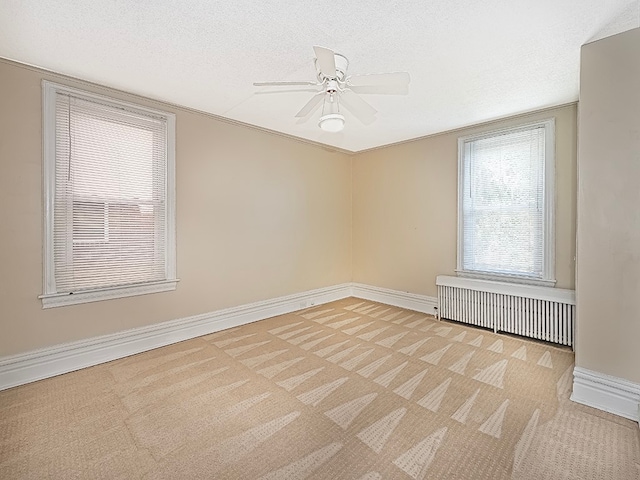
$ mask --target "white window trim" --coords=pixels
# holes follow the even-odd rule
[[[458,276],[506,282],[545,286],[554,286],[556,282],[555,276],[555,140],[555,118],[480,133],[458,138],[458,204],[457,213],[458,217],[457,234],[457,265],[456,272]],[[497,135],[530,129],[536,127],[545,127],[544,201],[543,242],[544,253],[543,264],[543,278],[535,278],[517,275],[505,275],[463,270],[463,263],[464,253],[463,248],[463,230],[464,226],[463,207],[462,203],[464,190],[463,178],[464,162],[464,144],[468,141],[493,137]]]
[[[43,294],[37,297],[41,299],[43,308],[47,308],[141,295],[175,290],[178,280],[176,276],[175,173],[175,114],[156,110],[43,80],[42,85],[43,113],[43,191],[44,195],[43,256]],[[145,112],[152,115],[164,117],[167,123],[166,203],[165,248],[165,280],[158,282],[147,282],[135,285],[121,286],[84,290],[72,293],[58,293],[56,289],[53,247],[55,186],[55,112],[56,94],[60,92],[95,100],[113,105]]]

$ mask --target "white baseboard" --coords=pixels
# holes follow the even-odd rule
[[[240,325],[349,297],[352,289],[350,283],[346,283],[217,311],[179,319],[93,338],[46,348],[17,355],[0,358],[0,391],[5,389],[95,365]]]
[[[352,296],[359,298],[417,311],[433,315],[436,314],[438,303],[437,298],[416,294],[362,284],[352,283]]]
[[[573,392],[570,399],[575,402],[592,407],[630,419],[640,422],[640,385],[633,383],[629,381],[579,367],[574,367],[574,373]]]

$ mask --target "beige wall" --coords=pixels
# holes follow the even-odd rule
[[[578,207],[577,306],[576,365],[585,368],[640,383],[640,28],[583,46],[581,61],[581,83],[579,117]]]
[[[208,116],[95,87],[0,60],[0,254],[0,356],[137,327],[316,288],[348,282],[351,278],[351,160],[348,156],[294,140],[221,121]],[[180,282],[176,291],[94,303],[43,310],[37,296],[42,293],[42,181],[41,82],[43,78],[175,112],[177,116],[177,269]]]
[[[447,133],[360,154],[353,159],[353,280],[357,282],[413,293],[436,296],[435,277],[439,274],[454,274],[456,266],[457,212],[457,137],[552,117],[556,118],[556,278],[558,287],[574,288],[576,168],[576,105],[571,105],[494,123]]]
[[[568,106],[376,150],[351,157],[291,139],[226,122],[205,115],[97,87],[0,60],[0,169],[0,265],[5,266],[0,279],[0,356],[142,326],[352,280],[376,286],[434,296],[436,274],[454,274],[456,259],[457,137],[549,117],[556,117],[556,179],[558,190],[556,209],[556,276],[559,287],[573,288],[575,221],[576,106]],[[42,290],[41,105],[41,82],[43,78],[177,113],[177,227],[178,291],[44,310],[37,297]]]

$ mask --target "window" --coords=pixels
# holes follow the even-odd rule
[[[44,278],[44,292],[41,296],[44,308],[172,290],[176,287],[175,247],[174,158],[175,116],[171,114],[156,111],[44,81],[43,86],[44,177],[45,199]]]
[[[458,275],[490,279],[547,285],[555,284],[554,275],[554,119],[547,121],[459,139],[458,236]]]

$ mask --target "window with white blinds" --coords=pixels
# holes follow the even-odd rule
[[[543,122],[477,136],[461,138],[459,142],[459,167],[458,272],[463,275],[477,276],[483,278],[546,284],[553,283],[554,267],[553,211],[554,185],[554,120]]]
[[[87,93],[44,81],[45,203],[45,271],[43,305],[47,307],[175,289],[174,154],[175,119],[173,115]]]

